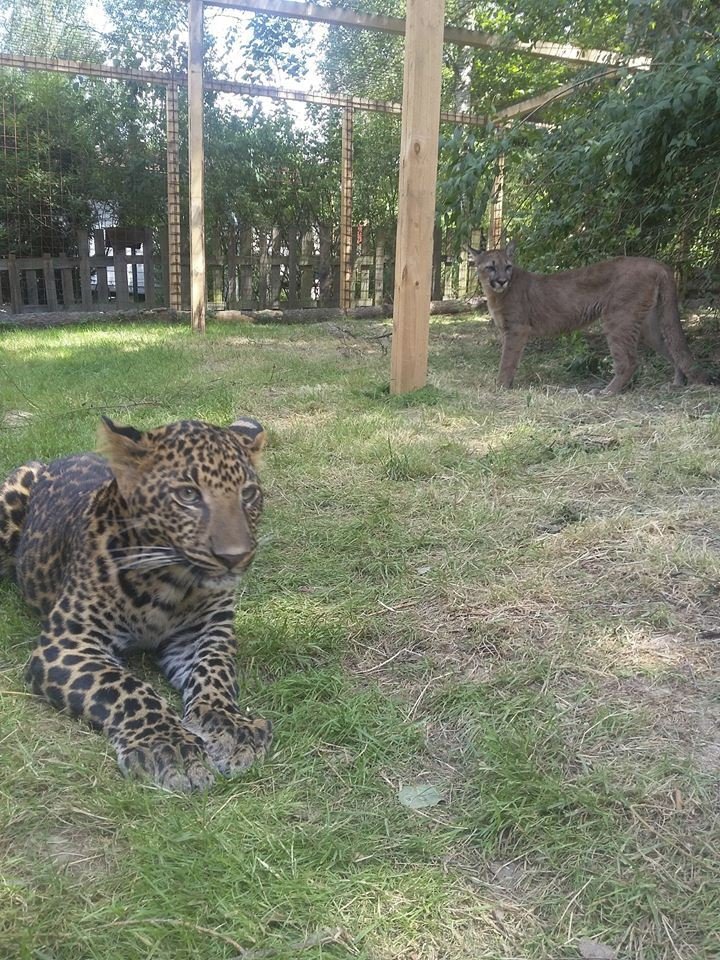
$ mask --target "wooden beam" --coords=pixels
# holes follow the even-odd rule
[[[204,154],[203,131],[203,0],[190,0],[189,7],[188,92],[189,152],[190,182],[190,254],[191,276],[191,319],[193,332],[205,333],[206,307],[206,277],[204,211]]]
[[[395,286],[391,364],[391,394],[403,393],[422,387],[426,383],[432,270],[433,236],[438,155],[443,35],[444,0],[408,0],[403,83],[403,117],[400,154],[399,201],[396,249]]]
[[[615,51],[584,49],[572,45],[545,41],[529,42],[513,41],[503,36],[457,27],[445,26],[442,36],[445,42],[466,46],[489,49],[495,49],[575,63],[603,63],[617,65],[622,64],[635,69],[647,68],[651,62],[650,58],[644,57],[627,58]],[[405,19],[357,12],[346,8],[322,6],[311,3],[302,3],[295,0],[207,0],[209,6],[248,11],[271,16],[288,17],[358,29],[368,29],[400,35],[405,35]]]
[[[353,191],[353,110],[349,105],[343,113],[341,152],[341,192],[340,215],[340,294],[339,303],[341,308],[347,310],[352,306],[352,213]]]
[[[402,105],[391,101],[380,101],[359,97],[335,94],[306,92],[270,85],[264,85],[222,80],[211,80],[206,82],[206,89],[216,92],[222,92],[251,97],[261,97],[322,105],[344,109],[349,106],[357,110],[396,115],[402,115]],[[446,123],[486,126],[489,118],[485,115],[479,115],[466,112],[445,111],[440,114],[441,122]]]
[[[526,116],[553,102],[577,91],[586,85],[591,85],[607,79],[615,79],[620,77],[621,73],[618,68],[613,68],[580,80],[564,84],[542,93],[507,106],[494,113],[493,122],[503,122],[511,118]]]

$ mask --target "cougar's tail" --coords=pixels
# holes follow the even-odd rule
[[[42,462],[31,462],[16,469],[0,485],[0,576],[12,576],[15,568],[15,557],[31,494],[31,490],[45,466]]]
[[[672,275],[669,269],[665,268],[662,272],[659,287],[659,299],[657,307],[661,331],[675,365],[685,376],[690,384],[711,384],[711,378],[697,363],[690,351],[680,319],[678,302],[677,289]]]

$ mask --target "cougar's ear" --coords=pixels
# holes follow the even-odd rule
[[[261,458],[261,454],[266,444],[267,434],[263,427],[257,420],[247,417],[241,417],[228,427],[240,441],[250,461],[254,467],[258,466]]]
[[[478,257],[482,255],[483,251],[474,249],[472,246],[468,245],[467,250],[470,256],[473,260],[477,260]]]
[[[110,418],[103,416],[98,431],[97,449],[106,457],[123,496],[127,496],[135,483],[142,469],[143,462],[148,452],[146,435],[131,426],[118,426]]]
[[[513,259],[516,251],[517,243],[513,240],[506,244],[505,253],[509,260]]]

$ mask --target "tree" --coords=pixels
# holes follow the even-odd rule
[[[541,131],[522,121],[480,136],[468,130],[455,130],[442,144],[438,215],[458,229],[459,241],[468,238],[471,227],[481,225],[500,154],[506,157],[506,220],[508,234],[521,238],[524,262],[538,268],[569,266],[617,254],[646,254],[663,257],[681,266],[691,263],[707,267],[716,259],[719,244],[717,146],[720,130],[718,49],[713,40],[720,26],[719,9],[705,0],[623,3],[590,0],[552,7],[543,0],[528,0],[515,10],[515,36],[528,40],[543,24],[546,38],[650,54],[655,62],[650,71],[625,72],[612,80],[578,88],[575,95],[559,101],[531,118],[549,125]],[[579,81],[599,72],[593,68],[573,74]],[[488,58],[481,58],[481,75],[486,76]],[[539,75],[527,66],[524,77]]]

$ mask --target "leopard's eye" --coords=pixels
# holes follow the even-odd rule
[[[255,501],[259,493],[259,489],[257,485],[253,484],[248,484],[241,489],[241,496],[244,504],[249,505]]]
[[[202,500],[202,496],[199,490],[195,487],[188,485],[186,485],[175,489],[174,493],[178,501],[185,505],[192,506],[198,505]]]

